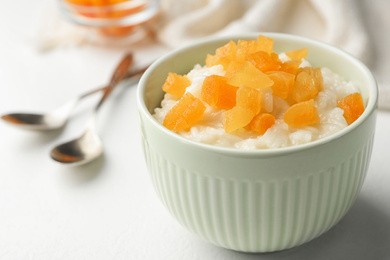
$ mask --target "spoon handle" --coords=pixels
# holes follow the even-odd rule
[[[101,98],[99,102],[95,108],[95,112],[99,109],[102,104],[106,99],[115,87],[128,75],[130,67],[133,65],[133,55],[130,53],[125,55],[115,69],[110,81],[108,85],[104,90],[103,96]]]
[[[148,65],[133,71],[128,72],[124,79],[131,79],[136,78],[140,76],[146,71],[149,66],[150,65]],[[105,87],[101,87],[90,90],[82,94],[78,97],[78,100],[82,99],[88,96],[98,92],[103,91],[110,86],[103,86]]]

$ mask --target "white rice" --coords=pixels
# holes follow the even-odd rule
[[[316,125],[297,128],[290,127],[284,122],[283,117],[285,111],[289,106],[286,101],[281,98],[272,96],[272,90],[268,93],[264,93],[265,110],[276,117],[276,123],[263,135],[259,135],[243,129],[239,129],[232,134],[225,133],[222,122],[224,110],[214,108],[206,104],[206,110],[203,119],[195,125],[188,131],[180,131],[178,134],[188,139],[206,144],[247,150],[277,148],[292,146],[308,143],[323,138],[341,130],[348,125],[343,115],[343,110],[337,107],[337,100],[338,100],[352,93],[358,92],[357,86],[347,81],[327,68],[321,68],[321,70],[324,82],[323,89],[315,99],[315,105],[318,111],[320,117],[320,121]],[[225,73],[221,65],[214,66],[209,68],[196,65],[187,75],[192,83],[186,90],[200,99],[202,83],[205,77],[214,74],[223,76]],[[156,120],[162,124],[166,114],[177,102],[178,98],[166,93],[161,103],[161,108],[156,108],[154,116]],[[301,66],[311,66],[308,62],[304,60]],[[284,57],[282,53],[280,57],[283,61]]]

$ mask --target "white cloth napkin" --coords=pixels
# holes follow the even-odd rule
[[[352,54],[367,64],[373,71],[379,83],[380,91],[379,106],[383,109],[390,109],[390,71],[382,69],[385,67],[389,68],[390,48],[389,44],[382,44],[378,53],[378,44],[373,44],[374,40],[384,40],[390,43],[390,38],[383,39],[390,28],[389,16],[385,12],[390,9],[389,1],[349,0],[227,0],[204,0],[194,1],[172,0],[161,0],[164,14],[158,34],[158,39],[163,43],[173,48],[178,47],[210,35],[225,35],[242,32],[280,32],[291,33],[317,39],[337,46]],[[381,24],[376,23],[374,19],[384,19]],[[371,35],[376,33],[375,38]]]

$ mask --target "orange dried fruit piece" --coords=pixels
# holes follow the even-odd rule
[[[309,100],[303,102],[297,103],[293,105],[287,109],[284,115],[284,122],[288,124],[289,126],[294,127],[300,127],[305,126],[312,125],[318,122],[319,122],[320,118],[319,117],[318,112],[315,106],[314,100]]]
[[[280,70],[285,72],[290,73],[295,75],[300,66],[302,62],[301,60],[290,60],[282,63],[281,66]]]
[[[230,109],[235,106],[236,102],[236,94],[238,87],[227,84],[227,78],[217,75],[212,75],[206,77],[203,82],[201,93],[201,99],[205,102],[211,106],[216,107],[222,109]]]
[[[280,65],[282,63],[280,59],[278,54],[274,52],[270,53],[271,58],[276,62],[278,62]]]
[[[274,40],[265,36],[261,35],[260,34],[257,38],[258,50],[260,51],[264,51],[269,53],[273,53],[274,52],[273,49]]]
[[[275,124],[275,118],[272,114],[266,113],[262,113],[257,115],[256,115],[249,124],[248,126],[248,130],[262,135],[271,127]]]
[[[239,40],[237,43],[237,51],[236,55],[237,61],[242,63],[243,62],[245,61],[247,56],[252,53],[257,52],[259,48],[258,44],[256,40],[249,40],[251,41],[243,40]]]
[[[300,68],[297,72],[296,78],[291,91],[291,98],[296,102],[301,102],[309,100],[315,98],[321,89],[322,91],[323,81],[322,76],[320,68],[304,67],[306,68]]]
[[[163,91],[170,94],[178,97],[182,97],[185,92],[187,87],[191,85],[191,83],[190,79],[186,76],[182,76],[175,73],[169,72],[165,82],[162,87]]]
[[[273,71],[266,74],[269,76],[269,77],[274,83],[271,87],[274,95],[282,98],[285,99],[287,98],[294,84],[295,80],[295,75],[282,71]]]
[[[250,62],[245,62],[237,71],[234,75],[229,78],[227,82],[228,84],[239,87],[243,85],[249,87],[251,87],[257,89],[263,89],[272,86],[274,82],[265,74],[259,70]]]
[[[66,0],[66,1],[74,4],[85,5],[90,5],[101,6],[117,4],[123,2],[127,1],[125,0],[108,0],[110,1],[104,0]]]
[[[188,129],[201,119],[206,109],[206,107],[203,102],[192,95],[191,93],[187,92],[175,105],[172,109],[168,111],[164,119],[163,124],[166,128],[175,132]]]
[[[72,4],[71,8],[73,12],[89,18],[120,18],[124,17],[143,11],[145,8],[145,4],[140,3],[133,6],[123,3],[129,0],[65,0]],[[122,36],[126,33],[131,32],[135,27],[131,25],[129,26],[111,26],[99,28],[99,31],[107,35],[115,37],[116,36]],[[117,6],[121,6],[121,8],[117,8]]]
[[[253,111],[252,110],[236,106],[231,109],[226,111],[225,111],[223,119],[223,126],[225,130],[226,133],[231,133],[238,129],[242,128],[249,124],[255,115]]]
[[[300,60],[304,58],[306,58],[306,57],[308,53],[308,49],[306,48],[301,48],[303,49],[294,50],[285,52],[286,55],[290,58],[294,60]]]
[[[225,70],[226,70],[231,61],[235,59],[237,50],[237,46],[235,42],[231,41],[220,48],[216,49],[215,55],[212,55],[208,54],[206,58],[206,65],[207,67],[211,67],[219,64],[223,66]]]
[[[237,90],[236,106],[239,107],[251,110],[256,115],[260,112],[261,108],[262,98],[263,100],[262,93],[262,92],[256,89],[250,87],[242,86]]]
[[[351,124],[359,118],[364,111],[365,110],[362,97],[359,93],[353,93],[349,95],[338,101],[338,108],[339,106],[342,110],[343,108],[344,114],[343,115],[349,125]]]
[[[274,71],[278,71],[281,67],[281,63],[278,58],[276,59],[275,57],[271,56],[271,54],[264,51],[258,51],[247,56],[247,60],[253,64],[256,68],[263,72]]]

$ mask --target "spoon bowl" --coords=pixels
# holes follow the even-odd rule
[[[94,159],[98,157],[102,154],[103,150],[103,146],[102,142],[97,134],[95,130],[95,118],[90,120],[84,133],[78,138],[68,142],[62,144],[57,146],[51,151],[50,155],[52,159],[58,162],[75,165],[89,162]]]
[[[56,123],[48,122],[47,121],[47,115],[40,114],[26,113],[9,113],[11,114],[2,115],[1,118],[6,122],[14,126],[15,126],[28,130],[41,130],[56,129],[62,126],[64,124],[62,121],[64,120],[59,120],[60,122],[54,122]]]
[[[69,101],[65,104],[58,108],[48,113],[39,114],[37,113],[12,113],[6,114],[1,116],[1,119],[13,126],[26,130],[40,131],[55,130],[59,129],[65,126],[67,122],[72,111],[79,101],[86,97],[90,95],[101,91],[106,88],[98,88],[87,92]]]

